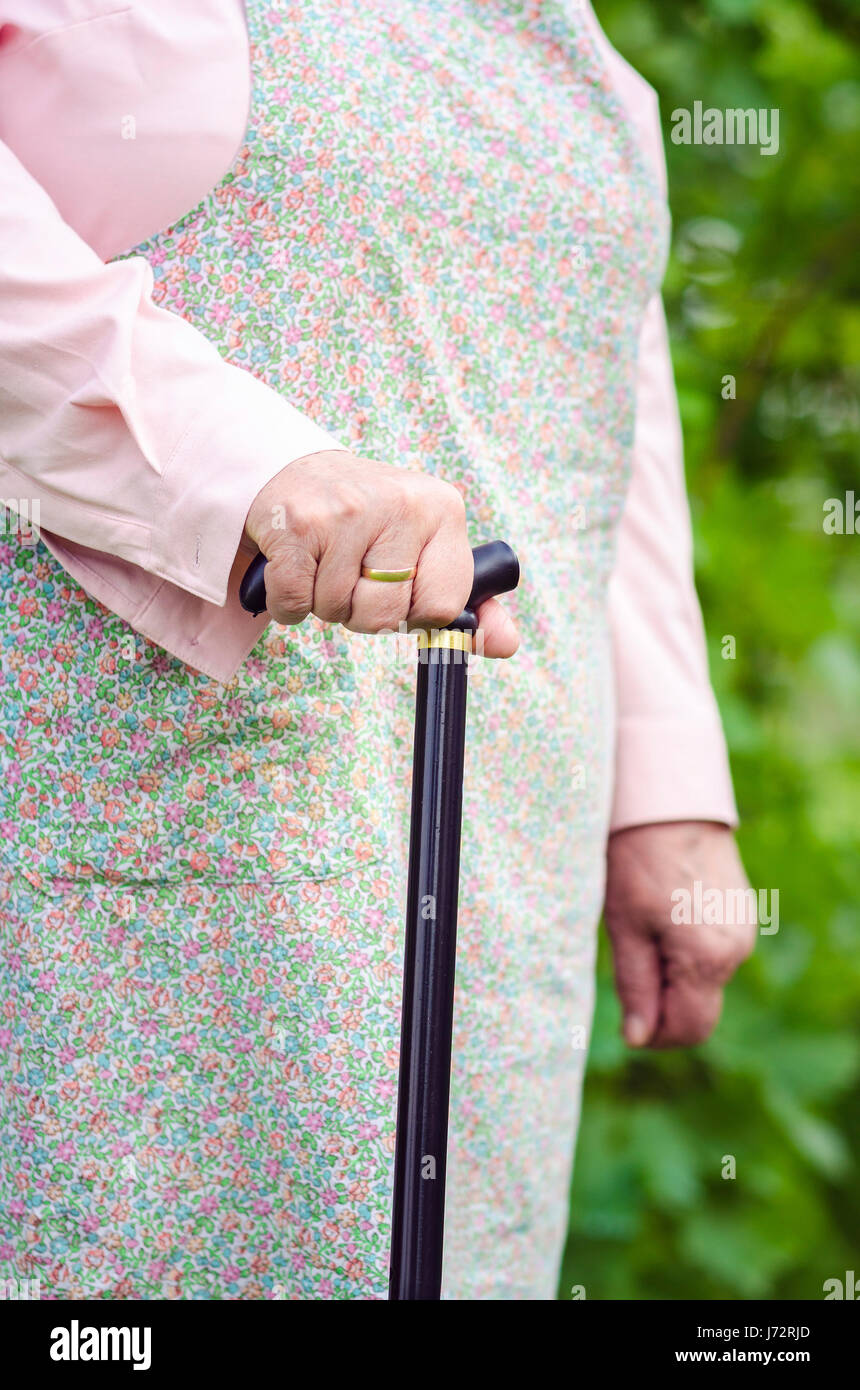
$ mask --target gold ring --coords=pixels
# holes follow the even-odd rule
[[[417,566],[412,566],[407,569],[393,570],[384,570],[361,566],[361,577],[375,581],[392,583],[407,582],[415,577]]]

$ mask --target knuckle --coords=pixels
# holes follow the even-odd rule
[[[732,975],[734,968],[734,964],[728,952],[721,952],[717,954],[710,953],[699,961],[698,979],[708,985],[721,985]]]
[[[411,508],[418,501],[426,497],[427,483],[433,480],[427,474],[410,468],[393,469],[388,477],[388,482],[392,495],[399,500],[404,507]]]
[[[738,968],[750,957],[753,951],[753,940],[745,940],[736,944],[732,950],[729,961],[728,976],[733,975]]]
[[[421,501],[418,495],[398,487],[393,492],[386,505],[385,522],[383,537],[386,541],[407,525],[413,517],[421,512]]]
[[[299,544],[310,547],[319,543],[319,539],[327,534],[331,520],[331,511],[330,506],[315,498],[306,498],[299,504],[288,510],[287,519],[288,530]]]
[[[441,497],[443,510],[446,516],[465,525],[466,515],[465,500],[457,487],[449,482],[444,481],[440,483],[442,488]]]
[[[711,953],[709,975],[720,983],[730,978],[751,952],[752,946],[746,940],[735,937],[721,942]]]
[[[365,510],[365,499],[362,490],[354,484],[348,481],[341,481],[334,491],[332,498],[333,509],[340,521],[352,522],[359,518]]]

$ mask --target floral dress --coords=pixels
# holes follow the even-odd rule
[[[520,551],[524,582],[509,604],[525,639],[514,660],[473,666],[467,734],[444,1297],[551,1299],[566,1229],[567,1199],[590,1017],[612,769],[613,711],[605,594],[631,460],[637,334],[665,258],[667,211],[574,0],[315,0],[312,4],[249,0],[253,95],[245,141],[228,174],[195,210],[139,248],[156,274],[156,298],[364,456],[440,473],[464,492],[473,543],[502,536]],[[411,639],[359,636],[311,618],[294,630],[270,625],[229,687],[168,656],[82,592],[45,548],[7,540],[0,551],[2,770],[0,781],[0,1046],[0,1276],[40,1277],[43,1298],[355,1299],[386,1298],[415,669]]]

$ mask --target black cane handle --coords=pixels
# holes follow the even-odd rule
[[[474,576],[473,584],[465,611],[473,611],[487,599],[514,590],[519,583],[520,569],[517,557],[510,545],[499,539],[473,548]],[[240,584],[239,595],[243,608],[256,617],[266,610],[266,595],[264,573],[267,557],[260,552],[251,562]]]
[[[467,610],[474,610],[489,598],[509,592],[517,588],[520,577],[520,568],[517,555],[509,544],[501,540],[495,540],[473,548],[474,576],[472,589],[466,605]]]
[[[264,572],[267,558],[261,551],[250,563],[241,581],[239,591],[240,603],[244,609],[256,617],[266,610],[266,594]]]

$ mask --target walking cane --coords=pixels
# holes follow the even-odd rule
[[[502,540],[475,547],[473,586],[464,612],[445,629],[420,632],[413,759],[413,772],[390,1267],[389,1300],[439,1300],[441,1287],[457,916],[468,660],[477,626],[477,609],[486,599],[513,590],[519,582],[519,564],[513,549]],[[265,610],[264,555],[251,562],[240,587],[240,601],[254,615]]]

